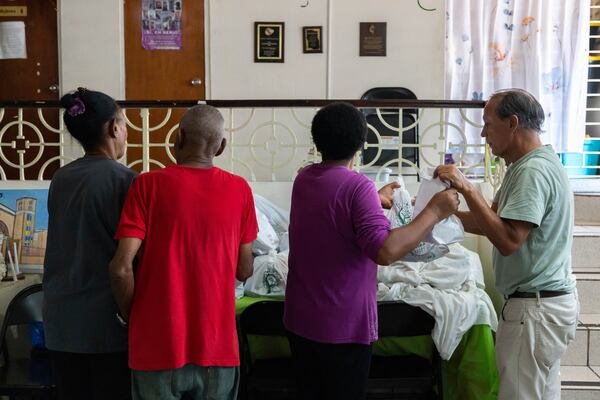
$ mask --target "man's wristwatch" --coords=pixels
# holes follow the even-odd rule
[[[116,317],[119,323],[122,327],[127,327],[128,325],[128,321],[122,316],[120,312],[117,312],[116,315]]]

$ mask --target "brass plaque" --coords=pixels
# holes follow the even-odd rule
[[[361,22],[359,31],[360,33],[359,56],[386,56],[386,33],[387,23],[383,22]]]
[[[284,22],[255,22],[255,32],[254,36],[255,52],[254,62],[273,62],[284,63]]]
[[[27,16],[27,6],[0,6],[0,17],[23,17]]]

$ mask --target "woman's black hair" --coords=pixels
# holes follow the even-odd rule
[[[355,107],[348,103],[340,102],[336,102],[328,105],[319,110],[313,118],[311,131],[313,140],[318,150],[321,154],[323,160],[348,160],[363,146],[366,140],[367,130],[366,120],[362,112]]]
[[[97,149],[103,143],[103,128],[105,124],[116,117],[119,107],[113,98],[103,93],[82,88],[79,88],[75,91],[64,95],[61,99],[61,105],[65,110],[63,118],[66,126],[68,130],[75,139],[77,139],[86,151]]]

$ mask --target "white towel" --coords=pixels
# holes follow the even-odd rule
[[[484,288],[482,268],[478,255],[457,244],[452,244],[447,255],[428,263],[399,262],[387,267],[378,267],[378,301],[400,300],[424,310],[434,317],[435,323],[432,338],[442,358],[448,361],[464,335],[473,325],[486,324],[496,331],[498,320],[492,303]]]

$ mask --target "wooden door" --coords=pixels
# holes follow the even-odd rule
[[[0,59],[0,101],[29,100],[58,100],[58,57],[57,34],[57,12],[55,0],[0,0],[0,11],[5,7],[26,7],[26,16],[0,14],[0,22],[23,21],[25,25],[26,59]],[[49,180],[59,165],[59,160],[52,161],[45,167],[46,162],[60,153],[57,146],[39,146],[40,140],[37,130],[28,125],[22,125],[22,136],[16,124],[4,129],[6,125],[18,119],[18,110],[6,108],[0,123],[0,164],[7,179],[20,179],[19,169],[13,166],[20,164],[20,154],[25,164],[33,164],[25,169],[25,179],[37,179],[41,168],[44,168],[43,178]],[[58,134],[45,128],[36,110],[30,109],[23,112],[23,119],[35,125],[46,143],[59,142]],[[42,114],[44,121],[52,127],[58,128],[58,119],[59,113],[57,109],[45,109]]]
[[[167,7],[181,7],[181,27],[182,33],[181,50],[147,50],[142,45],[142,0],[125,0],[125,54],[126,76],[126,100],[199,100],[205,98],[204,72],[204,0],[172,0],[157,2]],[[152,133],[150,139],[152,143],[163,143],[171,127],[179,121],[185,110],[174,109],[170,119],[164,128]],[[163,147],[151,147],[151,158],[166,165],[171,163]],[[165,117],[167,110],[151,109],[151,126],[159,124]],[[141,158],[141,148],[130,148],[128,150],[128,164]],[[130,129],[128,140],[130,144],[142,144],[141,133]],[[131,121],[139,127],[141,123],[139,114],[131,109],[127,114]],[[175,135],[171,135],[171,142],[175,140]],[[140,169],[141,164],[137,164],[135,169]]]

